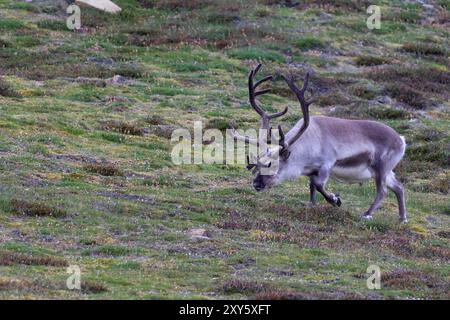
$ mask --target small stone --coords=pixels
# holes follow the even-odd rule
[[[114,64],[114,60],[110,58],[91,57],[88,57],[87,60],[88,62],[100,65],[109,66],[113,65]]]
[[[107,0],[76,0],[75,2],[76,4],[80,4],[95,8],[99,10],[104,11],[110,13],[117,13],[121,11],[122,9],[111,1]]]
[[[408,127],[412,129],[427,129],[428,127],[418,119],[412,119],[408,121]]]
[[[194,241],[199,242],[206,240],[210,240],[210,238],[209,237],[201,236],[192,236],[190,239]]]
[[[195,229],[191,229],[188,231],[188,235],[192,237],[204,237],[208,238],[209,236],[209,235],[206,229],[200,228],[193,228]]]
[[[120,75],[114,75],[113,77],[106,80],[105,79],[106,84],[111,85],[121,84],[125,84],[129,81],[127,79]]]
[[[170,125],[155,125],[150,128],[150,132],[160,137],[167,138],[165,139],[169,139],[172,137],[172,133],[177,127]]]
[[[200,228],[193,228],[195,229],[190,229],[187,233],[190,237],[190,239],[194,241],[199,242],[210,239],[209,234],[206,229]]]
[[[106,85],[106,84],[105,80],[98,78],[80,77],[78,77],[74,79],[70,78],[63,78],[66,80],[84,84],[93,85],[99,87],[105,87]]]
[[[375,100],[380,103],[387,105],[391,105],[392,103],[392,99],[388,96],[379,96],[378,98],[377,96]]]

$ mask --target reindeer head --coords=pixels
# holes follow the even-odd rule
[[[309,106],[313,101],[312,99],[306,100],[305,95],[308,85],[309,73],[307,73],[305,77],[303,86],[300,90],[295,84],[293,78],[282,77],[290,88],[296,95],[299,101],[303,115],[303,122],[300,128],[294,132],[289,132],[289,139],[287,139],[280,125],[274,131],[270,125],[270,120],[280,117],[287,113],[288,107],[280,112],[272,114],[268,114],[260,108],[256,100],[257,96],[270,92],[271,89],[256,90],[259,85],[273,78],[272,76],[268,76],[254,83],[254,78],[262,66],[260,63],[256,68],[251,70],[248,77],[249,99],[251,106],[261,116],[261,124],[258,139],[253,139],[249,137],[238,134],[234,128],[232,132],[234,139],[244,141],[247,143],[257,145],[259,150],[258,157],[251,157],[247,156],[247,169],[252,171],[254,175],[253,184],[254,188],[259,191],[277,184],[287,175],[290,168],[289,164],[289,160],[291,152],[291,147],[301,136],[305,131],[309,125]],[[277,144],[271,144],[275,140]]]

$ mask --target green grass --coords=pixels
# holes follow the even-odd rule
[[[229,54],[231,57],[243,60],[252,59],[260,61],[265,61],[282,62],[286,61],[283,55],[273,51],[256,48],[252,48],[248,47],[249,48],[241,48],[232,50]]]
[[[153,299],[342,298],[417,299],[448,298],[450,240],[447,232],[450,221],[448,201],[449,98],[448,33],[443,25],[427,25],[416,22],[427,13],[418,5],[405,5],[398,1],[383,1],[382,12],[391,12],[378,32],[366,28],[366,14],[352,1],[336,1],[324,7],[317,0],[296,8],[253,1],[156,1],[149,7],[142,1],[116,1],[125,10],[114,16],[83,8],[84,32],[70,32],[65,28],[64,13],[52,2],[29,4],[8,0],[0,1],[0,160],[0,299]],[[308,208],[308,178],[287,182],[261,194],[251,188],[251,175],[243,165],[174,165],[171,160],[171,131],[181,126],[192,130],[193,121],[202,120],[205,128],[225,130],[233,121],[238,128],[255,128],[260,120],[248,104],[247,77],[249,68],[263,61],[262,77],[273,73],[272,94],[259,98],[263,108],[271,113],[289,106],[291,111],[279,122],[287,129],[301,117],[297,102],[279,75],[289,73],[301,80],[305,69],[312,69],[311,83],[317,100],[310,113],[379,120],[391,126],[407,138],[407,153],[396,171],[406,188],[410,225],[398,225],[396,199],[391,192],[369,223],[358,218],[375,198],[375,184],[345,185],[331,181],[326,188],[341,195],[343,207],[333,209],[320,197],[317,207]],[[366,288],[366,269],[371,264],[378,264],[385,278],[381,290],[371,291]],[[82,292],[66,289],[67,265],[79,265],[82,273]],[[119,74],[133,81],[109,86],[103,80]],[[206,229],[209,239],[192,239],[188,232],[192,229]]]
[[[60,20],[42,20],[38,22],[37,25],[40,28],[47,29],[55,31],[69,31],[65,22]]]
[[[324,45],[323,41],[316,37],[310,36],[306,36],[295,41],[295,46],[301,50],[306,50],[316,48],[320,48],[324,47]]]
[[[20,20],[16,19],[1,19],[0,22],[0,30],[13,30],[22,28],[26,25]]]

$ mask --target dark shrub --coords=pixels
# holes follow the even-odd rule
[[[58,217],[65,216],[66,212],[57,208],[51,207],[45,204],[36,202],[29,202],[24,200],[16,199],[12,199],[10,202],[11,211],[17,214],[25,215],[30,216],[40,216],[38,217],[47,216]]]

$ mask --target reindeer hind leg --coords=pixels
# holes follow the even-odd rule
[[[388,176],[387,179],[387,187],[391,190],[393,191],[396,196],[399,208],[399,219],[401,223],[406,223],[407,221],[405,202],[405,198],[404,189],[403,185],[395,178],[395,174],[391,171]]]

